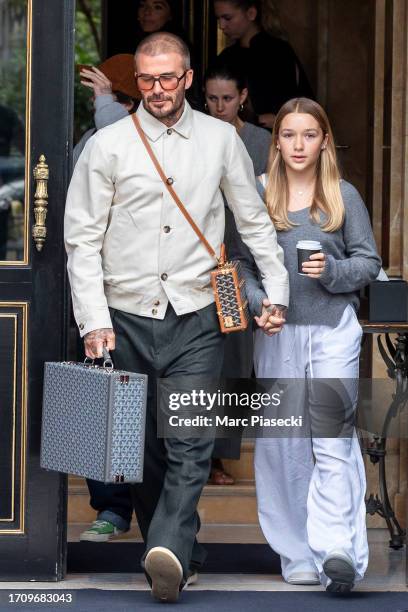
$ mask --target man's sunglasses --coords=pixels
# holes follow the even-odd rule
[[[178,86],[181,80],[185,78],[187,71],[186,71],[179,77],[171,75],[161,75],[157,77],[152,76],[147,74],[135,75],[136,77],[137,85],[140,91],[147,91],[153,89],[156,81],[158,81],[163,90],[167,90],[168,91],[177,89]]]

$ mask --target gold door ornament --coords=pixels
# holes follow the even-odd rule
[[[47,184],[49,177],[49,169],[47,164],[45,163],[46,159],[44,155],[40,155],[39,162],[34,169],[34,178],[36,182],[36,189],[34,197],[34,208],[35,224],[32,229],[32,235],[38,252],[42,251],[47,234],[46,223],[48,200]]]

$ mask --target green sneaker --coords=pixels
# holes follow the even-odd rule
[[[118,528],[109,521],[97,519],[92,523],[91,527],[80,534],[80,541],[103,542],[107,541],[113,537],[125,533],[125,531]]]

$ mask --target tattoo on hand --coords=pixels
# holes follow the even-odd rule
[[[90,332],[85,335],[85,339],[90,341],[99,340],[104,340],[106,336],[107,333],[112,333],[113,330],[109,328],[101,328],[103,329],[94,330]]]
[[[271,305],[267,307],[267,311],[272,314],[276,314],[280,315],[284,314],[287,310],[287,307],[283,305],[279,304],[271,304]]]

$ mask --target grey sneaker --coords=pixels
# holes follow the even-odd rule
[[[114,537],[125,533],[125,531],[118,528],[110,522],[105,520],[97,519],[92,523],[91,527],[80,534],[80,541],[103,542],[107,541]]]
[[[355,570],[352,560],[346,553],[337,551],[329,554],[323,564],[323,570],[327,577],[331,579],[331,583],[326,587],[326,591],[334,593],[349,593],[354,586]]]
[[[144,564],[146,573],[149,575],[152,583],[152,596],[159,601],[164,602],[176,602],[178,598],[183,577],[183,570],[180,562],[174,553],[170,550],[164,547],[154,547],[147,553]]]

